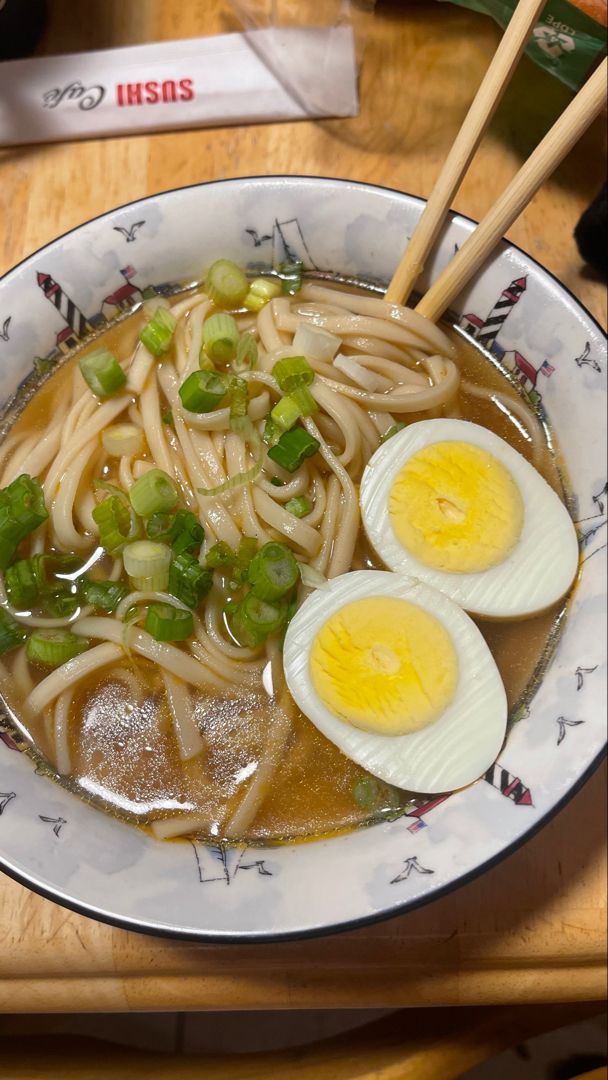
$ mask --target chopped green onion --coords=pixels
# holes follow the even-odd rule
[[[249,290],[243,301],[243,306],[253,312],[258,312],[271,300],[281,295],[282,287],[279,281],[268,278],[256,278],[250,285]]]
[[[143,430],[138,425],[125,423],[111,426],[102,431],[102,444],[107,453],[114,457],[133,456],[142,453],[144,446]]]
[[[300,416],[305,417],[313,415],[318,409],[318,405],[310,390],[306,387],[300,387],[291,392],[289,396],[299,410]]]
[[[281,433],[291,429],[300,417],[300,412],[298,407],[290,396],[288,395],[279,400],[274,406],[270,414],[271,419]]]
[[[380,439],[380,445],[384,444],[384,443],[395,435],[404,428],[407,426],[404,422],[397,422],[392,425]]]
[[[365,776],[355,783],[352,790],[353,797],[358,806],[364,809],[370,809],[378,805],[380,793],[380,786],[377,780],[371,776]]]
[[[143,518],[149,517],[153,514],[171,511],[178,501],[178,490],[173,480],[162,469],[154,468],[145,473],[133,483],[128,492],[131,504],[135,512]]]
[[[175,556],[184,552],[192,553],[198,550],[203,542],[205,534],[204,528],[196,516],[191,511],[179,510],[174,519],[171,541]]]
[[[289,393],[303,386],[310,386],[314,380],[314,371],[304,356],[292,356],[278,361],[273,365],[272,373],[283,393]]]
[[[228,388],[225,377],[214,371],[200,370],[191,373],[178,390],[183,407],[187,410],[194,413],[208,413],[217,407],[225,396]]]
[[[40,599],[61,590],[62,584],[56,577],[57,573],[68,573],[77,569],[81,564],[81,560],[78,556],[51,553],[35,555],[31,558],[18,560],[5,570],[5,583],[6,591],[12,605],[21,610],[32,607]]]
[[[31,608],[39,598],[40,592],[40,583],[38,573],[38,562],[35,558],[18,560],[5,570],[5,585],[7,595],[13,607],[20,611]]]
[[[231,572],[232,577],[236,583],[241,584],[248,580],[248,573],[249,567],[258,550],[258,543],[256,537],[243,536],[239,542],[239,546],[234,558],[234,565]]]
[[[92,516],[99,529],[101,546],[110,554],[115,554],[119,552],[131,537],[132,531],[132,520],[129,508],[124,500],[119,496],[113,495],[98,504],[92,512]]]
[[[312,505],[309,499],[304,496],[291,498],[285,505],[285,509],[290,513],[299,518],[304,517],[310,513],[312,509]]]
[[[65,590],[61,590],[51,594],[45,598],[45,608],[52,617],[59,618],[71,618],[75,613],[79,606],[79,598],[75,592],[69,592]]]
[[[88,649],[90,643],[87,639],[66,631],[49,631],[34,631],[27,642],[26,653],[28,660],[51,667],[58,667],[81,654]]]
[[[247,416],[248,404],[248,386],[246,381],[237,376],[233,376],[230,383],[230,417],[231,421],[243,418]]]
[[[240,338],[237,347],[236,356],[232,364],[233,369],[237,372],[246,371],[256,367],[258,356],[258,350],[256,341],[252,334],[248,333],[244,333]]]
[[[174,554],[180,554],[184,552],[192,553],[200,547],[204,539],[204,529],[197,517],[190,511],[180,510],[174,515],[156,513],[146,520],[145,525],[146,533],[149,539],[172,544]]]
[[[258,598],[251,591],[245,598],[227,613],[232,632],[241,645],[248,647],[255,647],[262,643],[267,637],[281,629],[285,624],[287,616],[287,607],[286,603],[270,604]]]
[[[157,358],[166,353],[171,344],[177,323],[176,318],[171,311],[163,307],[157,307],[153,317],[142,329],[139,336],[140,340],[152,355]]]
[[[278,276],[281,280],[283,293],[287,295],[293,295],[302,289],[302,281],[303,265],[302,261],[296,261],[290,263],[288,262],[281,264],[278,269]]]
[[[251,561],[248,572],[248,580],[252,587],[253,594],[261,600],[270,602],[280,599],[293,588],[299,579],[299,571],[297,561],[287,546],[281,543],[271,541],[263,546]]]
[[[172,552],[170,548],[163,544],[146,540],[130,543],[123,551],[124,569],[138,590],[165,591],[167,587],[169,578],[169,569],[172,558]]]
[[[280,487],[285,486],[285,481],[276,476],[272,476],[270,482],[273,486]]]
[[[42,487],[38,478],[23,474],[18,477],[6,488],[0,491],[0,569],[6,569],[14,557],[19,544],[24,539],[48,518]]]
[[[105,398],[123,388],[126,383],[126,375],[116,359],[107,349],[99,349],[82,358],[79,363],[80,370],[85,381],[93,393],[100,398]]]
[[[210,316],[203,325],[203,344],[206,352],[212,361],[220,363],[230,361],[235,357],[240,335],[236,321],[232,316],[224,313],[217,313]]]
[[[305,459],[312,456],[319,450],[320,444],[318,440],[312,436],[304,429],[299,426],[282,434],[277,444],[268,450],[268,457],[281,467],[291,473],[296,471],[302,464]]]
[[[169,575],[168,591],[184,604],[193,609],[197,607],[210,590],[213,582],[212,573],[209,569],[200,565],[196,558],[184,552],[174,558],[170,568]]]
[[[129,592],[128,586],[121,582],[103,581],[98,581],[82,575],[78,580],[79,591],[83,599],[97,609],[107,613],[112,613]]]
[[[27,636],[25,628],[16,621],[5,609],[0,607],[0,655],[10,651],[16,648],[23,643]]]
[[[192,636],[194,628],[192,612],[179,608],[167,603],[153,603],[148,609],[143,629],[158,641],[183,641]]]
[[[219,541],[210,548],[206,555],[206,562],[207,566],[213,569],[220,569],[228,567],[234,564],[236,557],[235,553],[229,545],[223,541]]]
[[[163,542],[171,542],[173,537],[173,532],[175,520],[175,515],[164,513],[155,513],[145,520],[144,525],[146,536],[151,540]]]
[[[249,291],[249,282],[242,270],[231,260],[221,259],[213,263],[207,274],[205,289],[210,298],[219,306],[229,308],[239,307]]]
[[[279,440],[282,432],[275,422],[269,416],[266,420],[262,437],[265,444],[269,446],[274,446]]]
[[[162,423],[168,426],[172,426],[174,422],[173,413],[171,409],[168,409],[162,414],[161,419]]]

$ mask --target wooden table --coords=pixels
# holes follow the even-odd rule
[[[10,1012],[167,1009],[290,1008],[544,1002],[602,999],[605,989],[605,775],[601,769],[558,817],[520,851],[470,885],[414,913],[356,932],[314,941],[269,946],[213,947],[151,939],[108,927],[72,914],[0,876],[0,1010]],[[0,273],[68,228],[126,201],[181,184],[251,173],[306,173],[373,181],[422,195],[427,194],[499,37],[494,24],[478,15],[432,2],[380,3],[363,58],[361,115],[356,119],[184,132],[0,151]],[[553,271],[604,322],[606,291],[581,264],[570,235],[579,216],[599,188],[605,175],[603,125],[598,121],[513,228],[511,238]],[[92,1],[77,10],[70,0],[51,0],[51,22],[41,49],[59,52],[216,32],[236,26],[227,6],[217,0]],[[565,88],[524,61],[455,204],[464,213],[479,218],[569,98]]]

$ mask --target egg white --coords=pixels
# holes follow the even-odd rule
[[[439,419],[414,423],[395,435],[375,452],[364,471],[360,492],[360,503],[365,531],[376,552],[390,569],[410,574],[442,591],[468,612],[491,619],[524,618],[541,612],[565,595],[577,574],[579,563],[579,550],[576,532],[567,509],[536,469],[502,439],[484,427],[462,420]],[[393,529],[389,508],[391,490],[400,471],[411,456],[429,445],[452,440],[465,442],[489,452],[508,469],[519,490],[524,506],[523,527],[518,541],[504,561],[484,571],[472,573],[447,572],[427,566],[402,546]]]
[[[323,734],[349,758],[385,782],[413,792],[436,793],[462,787],[479,778],[495,760],[504,740],[508,709],[505,689],[493,658],[479,630],[465,612],[445,595],[413,578],[385,571],[353,571],[335,578],[307,598],[290,622],[285,639],[283,657],[285,676],[289,690],[299,708]],[[388,596],[409,601],[437,618],[449,634],[458,659],[458,678],[454,697],[438,719],[422,730],[411,734],[395,736],[374,734],[354,727],[340,719],[324,704],[313,687],[309,671],[310,652],[314,639],[330,616],[353,600]]]

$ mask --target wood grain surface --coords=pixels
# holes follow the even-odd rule
[[[551,823],[519,851],[475,881],[425,908],[367,929],[330,938],[270,946],[199,946],[129,934],[75,915],[0,876],[0,1011],[13,1012],[168,1009],[300,1008],[581,1001],[602,998],[605,992],[606,919],[605,774],[602,768]],[[376,182],[420,195],[427,195],[497,43],[497,28],[486,18],[443,3],[379,3],[367,37],[361,80],[361,115],[355,119],[248,126],[0,150],[0,273],[69,228],[124,202],[184,183],[255,173],[308,173]],[[582,265],[572,239],[572,228],[605,179],[605,124],[597,122],[509,232],[512,239],[556,274],[602,323],[606,317],[606,290]],[[140,0],[136,2],[51,0],[49,25],[39,51],[55,53],[207,34],[237,27],[228,5],[217,0]],[[481,217],[570,98],[567,90],[524,59],[454,204],[471,217]]]

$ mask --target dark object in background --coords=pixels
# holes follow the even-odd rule
[[[604,280],[608,280],[608,184],[605,184],[593,202],[584,213],[576,227],[574,234],[580,254],[584,261],[594,268]]]
[[[47,0],[4,0],[0,0],[0,60],[16,59],[28,56],[32,53],[44,30],[47,16]]]

